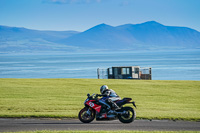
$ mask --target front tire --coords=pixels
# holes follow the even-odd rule
[[[121,115],[118,115],[119,121],[123,123],[131,123],[133,120],[134,122],[134,120],[136,116],[136,114],[133,108],[129,107],[124,107],[120,110],[123,111],[121,112],[126,111],[126,113]]]
[[[95,111],[92,109],[91,111],[90,109],[88,113],[88,109],[90,108],[85,107],[81,110],[80,111],[78,117],[81,122],[85,123],[89,123],[94,120],[95,116]]]

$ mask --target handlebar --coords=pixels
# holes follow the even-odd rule
[[[87,96],[89,97],[93,97],[95,98],[105,96],[100,94],[95,94],[95,93],[91,95],[88,93]],[[94,97],[94,96],[95,96],[96,97]]]
[[[97,94],[96,93],[96,97],[101,97],[105,95]]]

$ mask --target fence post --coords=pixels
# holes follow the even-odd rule
[[[100,71],[98,67],[97,72],[97,76],[99,80],[100,78]]]

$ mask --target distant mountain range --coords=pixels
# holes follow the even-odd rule
[[[4,26],[0,26],[0,52],[29,52],[48,51],[55,51],[66,50],[66,51],[74,49],[76,50],[76,47],[66,45],[55,43],[60,40],[71,36],[79,33],[80,32],[72,31],[46,31],[32,30],[23,28],[11,27]]]
[[[0,52],[31,52],[54,51],[59,51],[74,52],[92,50],[98,51],[105,50],[105,51],[112,50],[137,50],[166,49],[193,49],[200,48],[200,32],[196,31],[196,30],[185,27],[166,26],[154,21],[151,21],[140,24],[127,24],[119,26],[114,27],[109,25],[103,24],[98,25],[91,28],[83,32],[71,31],[46,31],[32,30],[23,28],[0,26]]]

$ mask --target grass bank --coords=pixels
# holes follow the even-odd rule
[[[200,81],[161,81],[123,80],[111,80],[106,79],[102,80],[94,79],[0,79],[0,117],[48,117],[61,118],[59,117],[77,118],[77,115],[80,109],[84,107],[83,103],[86,98],[87,93],[99,93],[99,87],[104,84],[108,84],[109,88],[113,89],[122,97],[131,97],[135,101],[138,108],[136,109],[137,115],[137,119],[170,119],[187,120],[191,120],[200,121]]]

